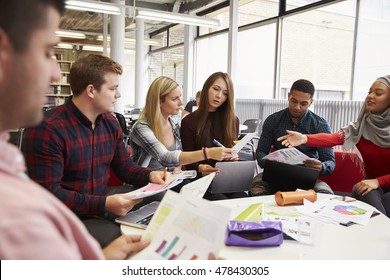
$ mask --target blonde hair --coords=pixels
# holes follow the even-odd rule
[[[157,139],[162,142],[163,140],[162,131],[162,127],[163,117],[161,112],[160,105],[165,99],[166,95],[167,95],[179,86],[177,82],[170,78],[164,76],[160,76],[153,81],[148,90],[146,98],[145,106],[140,116],[141,119],[145,119],[154,133]]]

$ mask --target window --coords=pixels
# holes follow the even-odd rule
[[[196,68],[195,73],[195,85],[196,91],[202,88],[204,83],[209,76],[213,73],[218,71],[227,72],[227,53],[228,47],[227,33],[200,39],[196,41],[196,47],[197,49],[195,61]]]
[[[238,13],[238,25],[241,26],[256,22],[278,16],[279,0],[256,0],[250,1],[246,0],[242,0],[239,2]]]
[[[352,94],[354,100],[364,100],[373,81],[377,78],[389,74],[390,57],[389,53],[390,39],[390,0],[377,0],[375,1],[366,0],[361,1],[357,39],[355,69],[354,77],[353,96]]]
[[[239,32],[238,36],[237,53],[237,65],[235,89],[235,98],[259,98],[273,98],[273,91],[275,58],[276,54],[275,48],[276,28],[276,23],[269,24],[245,31]]]
[[[334,99],[333,91],[340,92],[344,92],[343,97],[349,100],[350,85],[353,54],[353,46],[355,19],[354,14],[355,9],[354,5],[355,1],[346,1],[286,17],[283,20],[281,60],[280,79],[280,88],[289,88],[295,80],[304,78],[310,80],[315,86],[318,92],[322,90],[321,99]],[[329,97],[325,93],[330,92]]]
[[[319,0],[287,0],[286,3],[286,11],[290,10],[304,6],[317,2],[321,1]]]

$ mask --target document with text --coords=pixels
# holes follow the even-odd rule
[[[179,173],[167,173],[169,174],[165,184],[162,184],[150,183],[143,187],[134,191],[129,192],[126,194],[132,195],[133,199],[137,199],[146,197],[154,195],[172,188],[183,182],[184,179],[188,179],[195,178],[197,174],[198,173],[194,170],[191,170],[187,171],[183,171]]]
[[[203,199],[195,198],[168,191],[165,195],[148,227],[142,237],[145,240],[151,240],[151,244],[139,253],[133,256],[132,259],[180,260],[207,260],[209,253],[213,253],[218,256],[221,248],[224,243],[224,239],[226,228],[230,215],[230,209],[226,207],[220,206]]]
[[[271,160],[280,162],[293,165],[299,164],[303,164],[304,160],[311,159],[306,155],[297,149],[295,148],[284,148],[286,149],[281,149],[273,152],[262,158],[266,160]]]

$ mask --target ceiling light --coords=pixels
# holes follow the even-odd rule
[[[102,46],[94,45],[82,45],[82,50],[84,51],[88,51],[103,52],[103,48]]]
[[[81,39],[85,39],[86,37],[86,35],[82,33],[78,32],[68,31],[62,30],[58,30],[57,32],[56,30],[56,35],[60,37],[72,38]]]
[[[81,1],[73,0],[69,0],[65,1],[65,7],[68,9],[82,11],[86,11],[102,13],[107,14],[120,15],[121,13],[121,7],[118,5],[110,3],[93,1],[89,1],[85,0]]]
[[[155,40],[147,39],[145,39],[144,42],[145,45],[159,46],[159,42]],[[134,44],[136,41],[136,39],[132,38],[125,38],[125,43],[130,43]],[[103,35],[98,35],[97,40],[99,41],[103,41]],[[110,36],[108,36],[107,39],[108,43],[110,40]]]
[[[73,45],[71,44],[64,43],[60,43],[55,46],[56,48],[67,49],[72,49],[73,47]]]
[[[195,16],[184,14],[175,13],[152,10],[142,9],[137,9],[137,18],[147,19],[152,20],[157,20],[174,23],[192,25],[198,26],[213,27],[220,27],[220,21],[216,19],[211,19]]]
[[[85,51],[102,52],[103,52],[103,46],[95,45],[82,45],[82,50]],[[134,53],[134,50],[128,49],[124,49],[124,52],[127,53]],[[107,50],[109,53],[110,49],[110,48],[108,48]]]

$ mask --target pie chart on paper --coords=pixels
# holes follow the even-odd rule
[[[353,205],[347,206],[342,205],[338,205],[334,207],[333,210],[343,215],[363,215],[367,212],[366,210]]]

